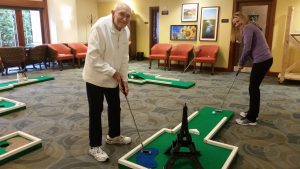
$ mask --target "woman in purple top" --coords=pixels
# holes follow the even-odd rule
[[[264,34],[259,26],[255,23],[249,22],[248,18],[238,12],[234,14],[232,22],[234,27],[237,31],[241,31],[241,35],[243,40],[243,44],[244,44],[241,56],[239,60],[238,67],[239,70],[242,69],[246,62],[251,59],[253,64],[250,76],[249,91],[250,98],[249,109],[244,112],[239,113],[243,117],[235,121],[241,125],[257,125],[256,120],[258,116],[259,112],[260,104],[260,91],[259,87],[263,79],[273,63],[273,59],[268,45],[265,38]]]

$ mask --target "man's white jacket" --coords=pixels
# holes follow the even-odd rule
[[[108,15],[99,19],[92,27],[91,30],[88,43],[88,49],[83,70],[83,80],[89,83],[93,84],[97,86],[109,88],[113,88],[117,87],[118,83],[117,81],[113,79],[113,75],[117,70],[121,74],[123,81],[128,81],[128,76],[129,46],[129,38],[130,34],[129,30],[127,26],[119,32],[113,24],[112,15]]]

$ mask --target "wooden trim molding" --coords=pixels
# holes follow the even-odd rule
[[[47,7],[47,0],[39,0],[41,1],[35,0],[1,0],[0,2],[0,6],[13,7],[31,8],[43,8]]]
[[[1,0],[0,3],[0,7],[3,8],[11,8],[16,10],[26,9],[30,9],[39,10],[40,12],[41,21],[42,37],[43,43],[51,43],[50,38],[50,31],[49,26],[48,11],[47,0]],[[19,45],[22,46],[23,46],[25,42],[24,40],[24,36],[23,34],[23,39],[22,41],[22,35],[23,27],[18,30],[19,36],[21,39],[19,39]],[[22,24],[21,22],[20,20],[18,24]]]

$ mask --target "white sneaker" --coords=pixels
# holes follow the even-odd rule
[[[249,112],[240,112],[240,116],[242,117],[246,117],[248,113]],[[255,119],[258,120],[260,118],[258,117]]]
[[[102,147],[92,147],[90,148],[89,149],[89,154],[94,157],[97,161],[104,162],[108,161],[109,160],[109,156],[100,148]]]
[[[257,124],[257,122],[253,122],[249,121],[246,117],[242,117],[241,119],[236,119],[236,123],[242,125],[247,125],[256,126]]]
[[[131,139],[130,137],[122,136],[122,135],[112,138],[109,137],[109,135],[107,135],[106,142],[108,144],[121,144],[123,145],[131,143]]]
[[[240,112],[240,116],[242,117],[246,117],[248,112]]]

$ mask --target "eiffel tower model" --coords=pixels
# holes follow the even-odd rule
[[[196,168],[197,169],[203,169],[202,165],[201,165],[199,159],[198,161],[198,156],[200,156],[200,152],[196,150],[194,143],[193,144],[191,136],[188,129],[187,111],[188,109],[185,103],[183,110],[182,122],[181,126],[180,133],[177,134],[177,138],[172,144],[165,152],[165,154],[170,154],[171,152],[171,156],[167,162],[164,168],[167,169],[172,169],[173,165],[175,164],[176,160],[183,159],[189,159],[193,161]],[[190,151],[191,152],[180,152],[180,148],[182,147],[188,147]]]

